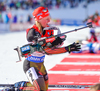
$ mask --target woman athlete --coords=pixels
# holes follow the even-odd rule
[[[25,59],[23,66],[24,71],[27,77],[30,82],[34,87],[35,90],[33,91],[47,91],[48,89],[48,75],[46,69],[44,65],[44,62],[45,54],[38,51],[38,50],[36,51],[35,51],[29,56]],[[49,12],[47,8],[41,6],[41,7],[36,8],[33,13],[34,18],[35,20],[35,24],[33,25],[34,26],[26,30],[27,34],[27,40],[28,42],[32,42],[37,40],[37,38],[46,37],[48,37],[54,35],[54,31],[52,30],[47,30],[43,31],[43,30],[45,27],[49,27],[48,23],[50,22],[50,16]],[[61,47],[63,48],[58,47],[55,49],[54,50],[50,49],[49,50],[48,52],[45,48],[45,52],[50,55],[51,54],[58,54],[68,52],[75,51],[79,51],[80,47],[81,46],[77,43],[74,43],[68,46],[64,47]],[[61,38],[57,37],[56,40],[55,40],[51,43],[53,47],[56,43],[56,45],[62,44],[62,42],[63,42]]]

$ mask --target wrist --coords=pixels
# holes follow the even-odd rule
[[[65,50],[70,53],[71,51],[69,46],[67,46],[66,45]]]

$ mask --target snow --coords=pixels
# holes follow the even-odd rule
[[[15,47],[20,46],[21,46],[27,43],[26,39],[26,35],[25,31],[21,31],[23,32],[16,32],[6,33],[0,34],[0,84],[9,84],[14,83],[20,81],[27,81],[26,75],[24,74],[23,69],[23,62],[24,58],[22,58],[22,60],[23,61],[15,63],[17,62],[15,61],[18,61],[18,57],[17,53],[14,49]],[[87,29],[83,29],[76,32],[74,32],[67,34],[67,37],[66,41],[65,41],[63,46],[65,46],[78,40],[78,39],[82,40],[80,39],[85,39],[89,34],[89,28],[85,28]],[[68,56],[68,53],[64,53],[64,54],[53,55],[47,56],[49,55],[46,55],[45,62],[46,63],[44,63],[47,69],[47,71],[58,63],[65,57]],[[73,26],[72,27],[70,26],[58,26],[62,33],[63,32],[68,31],[79,28],[79,27],[83,27],[81,26],[77,27]]]

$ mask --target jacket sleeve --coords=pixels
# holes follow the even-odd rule
[[[64,48],[66,47],[61,47],[63,48],[58,48],[54,49],[48,48],[44,49],[44,50],[47,55],[58,54],[64,53],[68,51]]]
[[[31,41],[35,40],[35,29],[33,28],[31,29],[30,29],[27,35],[27,41],[29,42],[33,42]]]

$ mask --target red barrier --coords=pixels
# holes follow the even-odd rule
[[[61,62],[93,62],[97,63],[95,62],[100,62],[100,58],[77,58],[79,57],[75,58],[68,58],[70,57],[66,58],[68,57],[64,58]]]
[[[57,64],[57,65],[50,69],[49,71],[100,71],[100,65],[85,65],[84,64],[82,65],[77,64],[79,65],[75,64],[77,65],[72,64],[72,65],[65,64],[61,65],[63,64]]]
[[[99,82],[100,73],[99,75],[95,74],[74,74],[76,73],[70,74],[50,74],[49,72],[49,85],[92,85]]]

